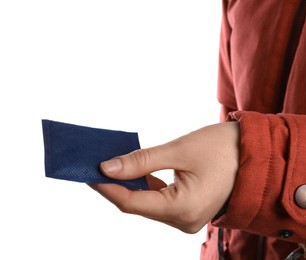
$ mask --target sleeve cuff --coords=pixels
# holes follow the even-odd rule
[[[234,229],[248,230],[256,221],[257,216],[260,215],[265,208],[266,203],[273,204],[277,202],[268,200],[279,198],[279,194],[275,194],[267,196],[270,192],[277,193],[278,191],[269,188],[272,184],[282,186],[282,176],[274,179],[273,172],[279,172],[283,175],[285,170],[286,162],[285,158],[286,144],[283,137],[288,133],[283,119],[274,115],[266,115],[255,112],[234,112],[229,114],[228,121],[239,121],[241,132],[240,148],[239,171],[236,178],[234,188],[230,198],[226,212],[218,218],[212,221],[213,225]]]

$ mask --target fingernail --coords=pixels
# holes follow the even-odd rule
[[[110,175],[118,173],[122,168],[122,163],[120,159],[111,159],[113,160],[106,161],[102,163],[101,162],[101,167],[103,172]]]

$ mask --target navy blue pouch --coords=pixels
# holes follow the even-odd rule
[[[122,185],[132,189],[148,190],[149,188],[145,177],[127,181],[115,180],[107,177],[100,172],[99,167],[100,162],[128,153],[140,148],[140,146],[137,133],[132,133],[120,131],[101,129],[47,120],[42,120],[45,155],[45,169],[46,177],[79,182],[92,183],[114,183]]]

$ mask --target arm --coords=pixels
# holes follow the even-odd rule
[[[143,149],[101,164],[101,170],[108,176],[118,179],[130,179],[147,175],[152,191],[132,191],[118,185],[110,184],[92,184],[91,186],[124,212],[141,215],[167,224],[188,233],[193,233],[198,231],[211,220],[214,225],[227,228],[238,229],[257,234],[285,239],[296,242],[306,242],[306,210],[301,206],[305,205],[305,190],[297,192],[299,187],[306,183],[305,167],[306,157],[306,116],[283,114],[279,115],[263,114],[252,112],[235,112],[230,115],[230,120],[235,121],[205,127],[166,144],[148,149]],[[150,177],[150,173],[160,169],[175,169],[175,181],[173,185],[167,186],[156,178]],[[217,219],[213,219],[228,200],[230,197],[226,212]],[[284,230],[289,232],[287,238],[282,235]],[[240,146],[240,157],[238,151]]]

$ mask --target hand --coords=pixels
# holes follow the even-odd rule
[[[114,184],[90,184],[90,186],[118,207],[123,212],[141,215],[167,224],[188,233],[196,233],[211,220],[219,211],[228,199],[232,191],[238,167],[239,155],[239,122],[228,122],[205,127],[160,146],[146,149],[141,149],[126,155],[101,163],[100,168],[104,174],[112,178],[124,180],[146,176],[151,190],[147,191],[130,190],[122,186]],[[149,174],[162,169],[174,169],[174,183],[168,186],[162,181]]]

